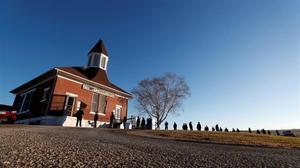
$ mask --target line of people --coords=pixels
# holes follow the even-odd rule
[[[189,130],[193,131],[193,126],[192,122],[189,122],[189,124],[183,123],[182,128],[182,130],[188,130],[188,126],[189,128]],[[262,129],[262,130],[257,129],[256,133],[259,134],[267,134],[271,135],[271,131],[269,130]],[[220,127],[217,123],[214,128],[213,126],[211,129],[211,131],[216,131],[221,132],[223,131],[222,127]],[[202,127],[199,121],[196,126],[196,129],[199,131],[201,131]],[[231,132],[240,132],[240,131],[237,127],[235,130],[233,127]],[[174,130],[177,130],[177,126],[176,122],[174,122],[173,127]],[[209,127],[207,125],[204,127],[204,131],[209,131]],[[165,125],[165,130],[168,130],[168,123],[166,120]],[[276,130],[275,133],[279,136],[280,134],[278,130]],[[225,127],[224,132],[228,132],[230,131],[226,128]],[[252,133],[251,129],[249,127],[248,132],[251,133]]]
[[[188,125],[185,123],[183,123],[182,128],[184,130],[188,130]],[[201,131],[201,126],[200,122],[198,122],[196,127],[197,129],[197,130]],[[175,121],[173,124],[173,129],[176,130],[177,130],[177,124]],[[189,122],[189,129],[192,130],[193,130],[193,126],[192,122]],[[168,123],[166,120],[165,125],[165,130],[168,130]]]
[[[152,123],[153,125],[152,120],[151,118],[147,118],[147,119],[146,121],[144,117],[143,116],[141,120],[139,116],[138,115],[136,122],[136,128],[139,129],[151,129],[152,127]]]

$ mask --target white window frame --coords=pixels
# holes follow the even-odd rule
[[[39,102],[43,102],[47,100],[47,96],[46,98],[48,91],[49,93],[50,87],[48,87],[44,89],[43,92],[43,96],[41,101]]]
[[[92,94],[92,99],[91,104],[90,108],[91,106],[90,111],[91,109],[90,114],[96,114],[96,112],[94,111],[92,111],[93,101],[94,101],[93,98],[94,100],[94,95],[97,95],[98,97],[97,108],[98,110],[99,102],[99,94],[94,92]],[[97,111],[97,113],[98,113],[98,112]]]
[[[116,105],[115,114],[115,118],[117,119],[121,119],[122,107],[121,105]],[[119,114],[117,115],[118,110],[119,110]]]
[[[74,100],[71,111],[71,117],[73,115],[74,105],[76,104],[77,106],[77,101],[78,95],[76,94],[71,93],[67,92],[66,93],[66,97],[67,95],[66,100],[64,110],[67,110],[68,100],[69,102],[69,97],[75,98],[74,99]]]
[[[30,93],[34,94],[32,93],[37,89],[35,88],[32,89],[24,93],[20,94],[20,96],[24,96],[24,98],[23,98],[19,113],[17,114],[21,114],[28,113],[30,111],[29,108],[24,111],[23,112],[23,107],[25,102],[27,98],[27,95]],[[28,101],[30,101],[29,104],[31,103],[31,100]]]
[[[107,66],[108,60],[109,59],[108,56],[107,56],[103,54],[101,54],[99,67],[104,70],[107,70]],[[102,61],[105,57],[105,60],[104,67],[102,67]]]
[[[100,96],[104,96],[107,97],[104,95],[102,95],[98,93],[94,92],[93,93],[92,97],[93,96],[95,95],[93,94],[97,94],[99,96],[98,99],[98,100],[97,104],[98,102],[97,106],[98,111],[99,109],[99,103],[101,102],[99,102]],[[90,111],[91,109],[90,114],[96,114],[96,112],[94,111],[92,111],[93,97],[92,98],[91,105]],[[98,115],[105,116],[106,114],[107,113],[97,112]]]

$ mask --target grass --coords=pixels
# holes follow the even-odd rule
[[[158,130],[154,131],[150,130],[151,131],[130,131],[127,133],[134,135],[141,136],[154,137],[158,137],[184,141],[200,142],[207,143],[227,144],[236,145],[256,146],[271,147],[280,147],[295,148],[300,149],[300,137],[290,137],[270,135],[265,135],[252,133],[252,134],[244,132],[236,133],[238,132],[217,132],[195,131],[184,131],[180,130],[176,131],[170,131]]]

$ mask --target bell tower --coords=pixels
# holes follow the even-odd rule
[[[88,55],[88,67],[96,67],[102,69],[106,71],[107,69],[108,60],[109,60],[108,54],[106,49],[102,40],[99,40],[95,45],[89,52]]]

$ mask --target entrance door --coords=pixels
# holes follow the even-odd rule
[[[66,111],[66,115],[68,116],[72,116],[74,107],[75,98],[70,96],[68,96],[66,102],[66,108],[65,106]]]

